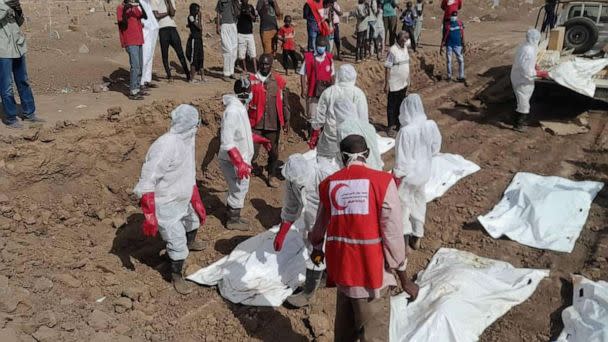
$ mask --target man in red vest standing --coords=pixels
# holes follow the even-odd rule
[[[307,111],[307,119],[309,123],[309,131],[311,131],[310,123],[317,113],[317,105],[322,92],[327,88],[333,85],[335,72],[333,57],[331,53],[326,52],[329,42],[327,36],[316,36],[316,42],[315,51],[304,52],[304,62],[299,72],[301,80],[301,97],[306,100]],[[310,140],[318,139],[318,132],[316,137],[310,137]]]
[[[340,150],[345,168],[326,178],[319,186],[320,205],[316,222],[309,239],[314,247],[311,257],[314,263],[323,260],[323,243],[325,242],[327,281],[328,286],[336,286],[338,290],[334,331],[334,341],[388,341],[389,325],[389,286],[397,286],[392,270],[405,270],[406,256],[406,247],[402,235],[402,212],[396,185],[388,173],[367,168],[365,161],[370,152],[363,136],[349,135],[340,142]],[[409,279],[405,289],[413,299],[417,296],[418,287]]]
[[[286,134],[288,131],[288,122],[290,116],[288,102],[284,97],[286,90],[286,82],[283,77],[275,73],[271,73],[273,61],[273,56],[270,54],[264,54],[260,56],[258,63],[259,71],[255,74],[250,74],[251,90],[253,97],[249,105],[249,118],[253,134],[270,140],[271,147],[268,151],[268,163],[267,168],[268,176],[267,180],[270,187],[276,188],[280,186],[279,180],[277,178],[277,163],[279,159],[279,147],[281,128]],[[258,154],[260,143],[254,139],[255,147],[255,152],[253,160],[256,160]]]

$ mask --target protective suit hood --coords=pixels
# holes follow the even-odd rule
[[[354,67],[350,64],[345,64],[340,66],[336,75],[336,81],[337,85],[342,86],[354,86],[356,82],[357,73]]]
[[[345,99],[337,101],[334,106],[334,110],[336,115],[336,121],[338,125],[337,130],[337,142],[341,141],[349,135],[358,135],[363,136],[367,144],[369,151],[369,155],[366,162],[371,168],[378,170],[382,170],[384,165],[379,150],[377,142],[377,134],[374,127],[367,121],[361,120],[351,114],[355,112],[355,108],[353,103]],[[337,160],[341,160],[340,152],[337,152]]]
[[[541,33],[536,29],[532,28],[528,30],[526,34],[526,39],[527,43],[537,46],[539,44],[541,37]]]
[[[172,120],[171,124],[170,133],[177,134],[193,133],[196,130],[200,120],[198,111],[195,107],[185,104],[180,105],[171,112],[171,116]]]
[[[225,107],[235,102],[241,103],[237,96],[234,94],[226,94],[222,96],[222,101]]]
[[[307,160],[302,154],[296,153],[291,155],[285,164],[282,170],[282,174],[285,178],[287,180],[301,187],[304,187],[314,182],[315,174],[313,164],[315,163],[314,160]]]
[[[422,101],[418,94],[411,94],[401,103],[400,110],[399,120],[402,127],[405,126],[417,123],[421,123],[427,120]]]

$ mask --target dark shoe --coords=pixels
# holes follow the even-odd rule
[[[222,80],[226,82],[230,82],[231,81],[230,77],[226,76],[224,76],[223,75]]]
[[[139,95],[144,96],[148,96],[151,94],[147,92],[148,91],[140,90]]]
[[[175,261],[170,259],[171,277],[172,283],[176,291],[177,292],[183,295],[186,295],[192,292],[192,288],[189,285],[184,278],[182,274],[182,270],[184,262],[184,260],[179,260]]]
[[[228,206],[227,209],[226,229],[231,230],[247,231],[251,229],[250,228],[248,221],[241,219],[240,214],[241,209],[235,209]]]
[[[145,84],[145,87],[148,88],[158,88],[158,85],[157,85],[153,83],[149,83],[149,82]]]
[[[414,250],[419,250],[421,247],[421,239],[422,238],[411,235],[409,238],[409,243],[410,247]]]
[[[397,129],[396,131],[395,127],[389,127],[386,132],[387,136],[391,138],[395,138],[397,134]]]
[[[138,94],[132,94],[127,97],[131,100],[135,100],[139,101],[140,100],[144,100],[144,97],[142,95]]]
[[[526,128],[525,129],[526,114],[516,113],[514,115],[513,131],[514,130],[518,132],[525,132]]]
[[[290,296],[286,299],[286,303],[291,306],[295,308],[300,308],[309,305],[312,298],[321,281],[323,271],[317,271],[306,269],[306,279],[299,293]]]
[[[196,236],[198,231],[198,229],[194,230],[186,233],[187,242],[187,246],[190,252],[191,251],[200,251],[204,250],[206,246],[204,242],[200,240],[196,240]]]
[[[47,121],[38,117],[34,115],[34,116],[27,117],[23,117],[22,120],[29,123],[43,123]]]
[[[23,124],[21,122],[17,121],[14,121],[16,122],[6,124],[7,128],[14,129],[21,129],[23,128]]]

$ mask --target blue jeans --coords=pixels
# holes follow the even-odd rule
[[[0,97],[2,101],[6,124],[11,124],[17,122],[17,106],[14,95],[13,86],[13,76],[19,95],[22,108],[23,116],[27,118],[31,118],[35,116],[35,105],[33,95],[28,80],[25,55],[19,58],[0,58]]]
[[[130,94],[135,95],[139,93],[142,75],[143,55],[143,51],[142,46],[136,45],[126,46],[126,50],[129,56],[130,68]]]
[[[307,49],[308,47],[308,51],[315,51],[316,49],[316,39],[319,34],[318,28],[315,25],[314,27],[308,24],[307,24],[308,44]]]
[[[447,73],[448,78],[452,78],[452,52],[456,55],[459,67],[459,74],[458,79],[465,79],[464,70],[464,57],[462,51],[462,46],[457,46],[453,47],[447,46],[446,50],[447,66]]]

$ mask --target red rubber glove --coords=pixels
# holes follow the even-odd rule
[[[197,214],[199,218],[200,222],[200,226],[205,224],[207,215],[206,214],[206,210],[203,203],[196,185],[193,186],[193,191],[191,199],[191,203],[193,208]]]
[[[537,70],[536,72],[536,76],[540,78],[547,79],[549,78],[549,74],[548,71],[544,70]]]
[[[270,140],[259,135],[255,134],[252,135],[252,136],[254,144],[260,144],[268,151],[270,151],[272,149],[272,145]]]
[[[155,212],[155,201],[154,192],[144,193],[140,201],[140,205],[145,218],[142,227],[143,235],[149,237],[153,237],[157,235],[158,229],[158,223]]]
[[[320,129],[316,130],[313,130],[313,131],[310,138],[308,142],[308,145],[311,150],[315,148],[316,148],[321,131]]]
[[[237,177],[241,180],[250,177],[252,167],[246,163],[244,161],[238,149],[235,147],[228,151],[228,154],[230,158],[232,163],[237,170]]]
[[[281,250],[286,236],[289,230],[293,223],[294,222],[288,221],[283,221],[280,226],[279,232],[277,234],[274,241],[274,248],[277,252]]]
[[[396,185],[398,189],[401,183],[402,179],[403,178],[400,178],[393,174],[393,179],[396,184]]]

